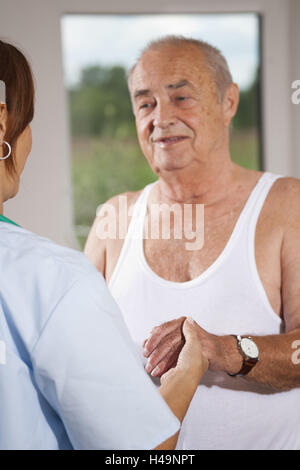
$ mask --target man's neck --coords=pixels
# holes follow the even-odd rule
[[[160,176],[155,197],[160,203],[164,202],[170,204],[178,203],[185,204],[191,203],[200,204],[212,205],[223,199],[224,195],[228,194],[228,189],[236,182],[240,168],[230,160],[229,162],[224,162],[224,165],[220,167],[219,165],[213,168],[204,168],[200,171],[191,175],[174,175],[174,177],[168,175],[168,177]]]

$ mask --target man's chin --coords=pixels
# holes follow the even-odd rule
[[[166,158],[160,158],[157,162],[156,167],[159,168],[160,172],[164,172],[179,171],[187,168],[187,166],[191,163],[185,159],[181,157],[173,158],[168,157]]]

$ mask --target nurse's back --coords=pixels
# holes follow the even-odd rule
[[[0,221],[0,228],[0,331],[1,345],[0,368],[0,448],[5,449],[15,448],[22,449],[41,449],[70,448],[71,444],[61,420],[38,389],[33,371],[32,357],[43,332],[51,318],[51,314],[69,289],[84,276],[91,274],[91,267],[81,254],[58,246],[8,222]],[[80,342],[80,336],[76,339]]]

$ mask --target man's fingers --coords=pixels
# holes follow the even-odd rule
[[[159,377],[161,376],[168,371],[168,370],[176,365],[178,357],[182,349],[183,345],[180,343],[177,347],[171,350],[158,364],[153,370],[151,374],[151,375],[155,377]]]
[[[166,335],[168,335],[179,327],[180,329],[186,317],[180,317],[179,319],[171,320],[173,321],[166,322],[153,328],[150,333],[150,337],[143,343],[144,353],[145,357],[148,357]]]
[[[168,335],[167,340],[161,342],[158,346],[151,354],[148,359],[147,365],[146,365],[145,369],[149,374],[156,368],[159,363],[166,359],[167,360],[178,348],[181,349],[184,344],[180,335],[177,334],[177,332],[173,332]]]
[[[180,318],[164,323],[152,329],[150,333],[150,337],[144,341],[143,345],[144,351],[144,356],[147,358],[160,343],[165,336],[168,335],[178,328],[179,334],[183,336],[181,330],[186,317],[180,317]]]

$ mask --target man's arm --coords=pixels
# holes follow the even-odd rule
[[[84,252],[92,263],[103,276],[105,278],[106,254],[106,241],[100,238],[97,233],[97,228],[101,218],[97,216],[95,219],[90,231],[84,248]]]
[[[117,195],[107,201],[98,212],[91,229],[85,245],[84,252],[92,263],[108,282],[113,272],[118,260],[130,222],[134,205],[141,191],[136,192],[129,192]]]
[[[299,180],[288,178],[282,192],[282,217],[283,237],[281,253],[281,268],[282,284],[281,289],[285,330],[284,334],[265,336],[254,336],[249,332],[239,332],[243,335],[250,334],[259,347],[260,353],[260,360],[245,378],[271,387],[278,390],[285,390],[300,386],[300,215],[299,211],[300,205],[300,184]],[[169,366],[171,358],[174,362],[174,351],[178,353],[183,344],[181,326],[184,318],[158,326],[153,330],[151,336],[145,343],[145,354],[148,359],[148,365],[146,370],[154,375],[161,375]],[[209,361],[209,369],[216,371],[223,371],[234,374],[240,370],[242,363],[242,358],[237,348],[236,340],[231,336],[217,336],[209,333],[198,326],[198,337],[203,347],[203,351]]]
[[[268,385],[275,389],[288,389],[300,386],[300,366],[295,359],[297,355],[297,342],[300,341],[300,214],[299,210],[300,206],[300,184],[299,180],[289,178],[284,181],[284,185],[282,189],[282,214],[283,238],[281,252],[281,291],[285,329],[285,333],[278,335],[259,337],[253,337],[260,350],[260,361],[252,370],[248,375],[248,379]]]
[[[284,334],[265,336],[251,336],[258,345],[260,352],[260,360],[245,378],[271,387],[278,390],[286,390],[300,386],[300,328]],[[174,351],[179,352],[184,343],[178,320],[158,326],[145,344],[145,354],[148,359],[146,370],[154,376],[160,376],[170,367],[171,357],[174,362]],[[202,346],[203,351],[209,362],[209,369],[213,371],[223,371],[232,374],[237,373],[242,367],[242,357],[238,351],[236,340],[231,336],[218,336],[211,334],[197,325],[198,338]],[[171,332],[167,333],[173,325],[177,325]]]

